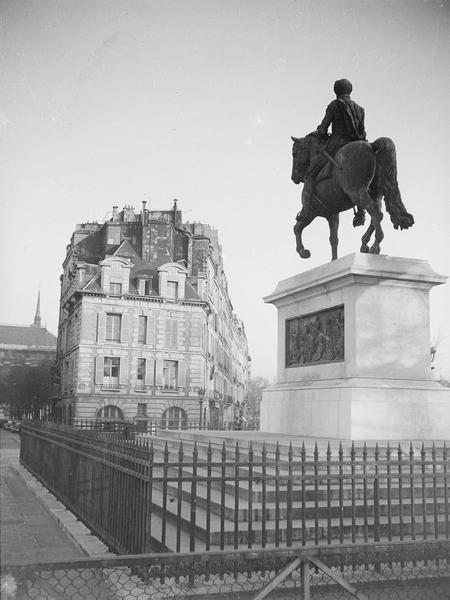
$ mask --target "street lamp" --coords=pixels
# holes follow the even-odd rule
[[[430,349],[431,361],[431,370],[434,370],[434,361],[437,349],[436,346],[432,345]]]
[[[203,405],[205,393],[205,390],[201,387],[198,391],[198,400],[200,405],[200,409],[199,428],[201,431],[202,427],[202,421]]]

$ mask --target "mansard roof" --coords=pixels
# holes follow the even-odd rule
[[[19,346],[23,347],[44,348],[56,350],[56,346],[57,338],[44,327],[40,327],[35,325],[26,326],[18,325],[0,325],[0,347],[14,347]]]

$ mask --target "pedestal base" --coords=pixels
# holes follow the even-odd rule
[[[264,300],[274,304],[278,310],[278,383],[264,390],[261,408],[261,430],[321,438],[336,438],[362,440],[450,439],[450,390],[432,380],[430,366],[429,289],[446,281],[446,277],[435,273],[426,261],[355,253],[280,282],[275,291]]]
[[[450,438],[450,391],[437,383],[428,381],[418,382],[399,380],[347,379],[309,382],[303,384],[295,383],[277,384],[264,390],[261,408],[261,431],[284,433],[310,437],[352,440],[444,440]]]

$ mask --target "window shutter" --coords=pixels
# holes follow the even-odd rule
[[[156,360],[156,376],[155,385],[158,386],[162,386],[163,384],[163,361],[161,360]]]
[[[156,342],[156,333],[157,319],[156,315],[153,315],[149,314],[147,318],[147,344],[155,344]]]
[[[146,362],[145,381],[145,385],[148,386],[153,386],[154,384],[155,366],[155,360],[152,358],[147,358]]]
[[[171,343],[172,347],[177,347],[178,345],[178,321],[174,320],[172,322],[172,328]]]
[[[119,381],[120,385],[125,385],[127,384],[129,380],[128,365],[128,358],[124,357],[120,357],[119,374]]]
[[[186,382],[187,366],[185,361],[179,361],[178,364],[178,376],[177,387],[186,388]]]
[[[102,384],[103,382],[104,368],[104,357],[102,356],[97,356],[95,359],[95,383],[98,384]]]
[[[125,313],[125,314],[122,315],[121,324],[121,335],[120,339],[121,343],[128,343],[130,340],[130,320],[129,315]]]
[[[106,313],[102,312],[99,312],[97,316],[97,342],[103,342],[105,341],[106,331]]]
[[[165,322],[165,345],[167,346],[171,346],[171,338],[172,326],[171,328],[172,323],[171,319],[166,319]]]

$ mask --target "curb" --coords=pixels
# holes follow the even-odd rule
[[[36,477],[29,472],[18,460],[9,462],[27,486],[34,494],[42,506],[48,511],[52,518],[77,547],[88,556],[94,558],[102,558],[115,556],[115,554],[110,552],[105,544],[90,531],[72,512],[38,481]]]

